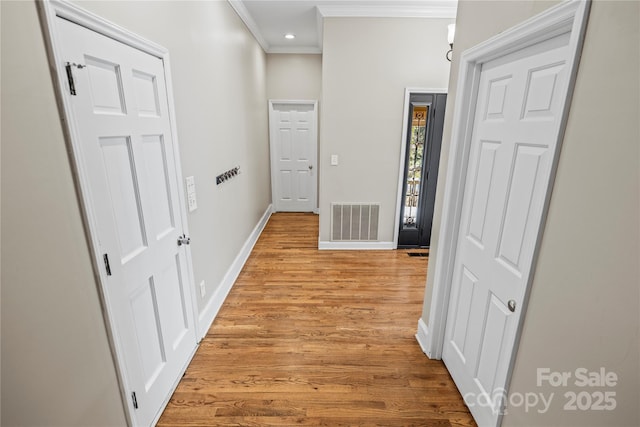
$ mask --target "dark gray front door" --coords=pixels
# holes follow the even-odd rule
[[[431,231],[435,198],[446,100],[447,94],[411,94],[409,113],[406,119],[408,125],[403,192],[399,229],[398,247],[430,247]]]

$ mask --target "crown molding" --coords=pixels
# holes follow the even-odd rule
[[[452,19],[456,18],[457,10],[457,1],[445,1],[435,1],[422,5],[399,5],[395,6],[381,5],[321,5],[317,6],[318,12],[323,18],[332,17],[367,17],[390,18],[445,18]]]
[[[457,12],[457,0],[434,0],[422,5],[399,5],[395,6],[385,5],[317,5],[317,22],[318,46],[305,46],[293,47],[271,46],[263,36],[258,26],[244,4],[242,0],[226,0],[240,18],[266,53],[318,54],[322,54],[323,44],[323,19],[329,17],[364,17],[387,18],[432,18],[455,19]]]
[[[317,46],[301,46],[287,47],[275,46],[264,51],[268,54],[322,54],[322,50]]]
[[[321,52],[322,52],[323,48],[323,38],[324,22],[324,18],[317,6],[316,9],[316,30],[317,34],[318,46]]]
[[[241,0],[227,0],[230,5],[235,11],[244,23],[265,52],[268,52],[270,46],[260,31],[259,28]]]

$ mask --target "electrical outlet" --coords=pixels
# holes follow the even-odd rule
[[[205,282],[204,280],[200,282],[200,292],[201,298],[204,298],[206,294],[206,289]]]

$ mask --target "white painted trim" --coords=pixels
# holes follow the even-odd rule
[[[441,225],[436,258],[434,264],[434,285],[429,318],[430,338],[427,346],[431,351],[430,358],[441,359],[445,336],[447,314],[464,192],[467,166],[473,128],[480,73],[484,63],[555,37],[561,34],[570,32],[568,67],[570,71],[567,96],[559,131],[555,159],[553,164],[530,274],[527,283],[520,321],[517,331],[514,351],[509,370],[508,381],[511,374],[524,319],[534,272],[554,181],[567,118],[584,36],[591,1],[570,0],[562,3],[462,53],[460,60],[460,67],[455,105]]]
[[[407,127],[411,94],[427,94],[431,93],[440,94],[447,94],[449,89],[445,88],[431,89],[406,87],[405,91],[403,113],[403,120],[401,146],[399,172],[396,207],[394,229],[394,235],[393,239],[394,245],[394,249],[398,248],[399,229],[401,210],[401,206],[403,199],[404,175],[406,160],[406,141],[409,129]]]
[[[317,100],[306,100],[286,99],[269,99],[269,102],[273,104],[300,104],[313,105],[317,107]]]
[[[429,335],[429,330],[426,324],[421,317],[418,322],[418,327],[417,332],[415,336],[417,341],[420,346],[423,353],[430,357],[430,353],[429,342],[430,344]]]
[[[319,241],[318,246],[318,250],[391,250],[395,249],[393,242],[372,242],[350,241],[332,242],[334,241]]]
[[[251,253],[253,248],[265,227],[273,211],[271,203],[270,204],[248,237],[240,251],[227,271],[222,281],[214,292],[199,316],[199,323],[200,327],[199,334],[200,339],[204,338],[207,332],[214,320],[243,268]]]
[[[318,43],[318,47],[322,53],[323,45],[324,23],[324,18],[318,9],[316,7],[316,28]]]
[[[318,100],[301,100],[279,99],[269,99],[268,104],[269,138],[271,177],[272,200],[273,212],[278,212],[277,203],[273,199],[277,194],[277,178],[275,174],[277,170],[276,157],[276,150],[274,142],[275,138],[276,123],[272,122],[275,120],[274,109],[274,105],[288,104],[291,105],[308,105],[313,107],[314,117],[312,136],[315,141],[315,149],[313,152],[311,161],[315,169],[316,176],[314,204],[310,212],[317,212],[318,208],[318,201],[319,191],[318,187],[319,179],[319,173],[318,150],[319,143],[318,138]]]
[[[445,18],[449,19],[456,18],[458,1],[434,0],[420,5],[375,5],[371,4],[365,5],[321,5],[317,6],[319,13],[324,17],[367,17],[390,18]]]
[[[174,144],[174,153],[176,165],[176,176],[179,181],[177,187],[180,209],[179,213],[184,233],[188,234],[188,226],[179,150],[171,75],[171,69],[168,50],[163,47],[79,7],[65,0],[49,0],[36,3],[45,39],[50,69],[55,83],[54,88],[63,126],[63,131],[68,148],[74,181],[81,210],[87,242],[91,252],[94,277],[98,286],[99,297],[116,372],[127,423],[133,426],[137,425],[133,407],[129,394],[130,389],[123,350],[118,336],[108,294],[105,290],[106,281],[97,234],[97,226],[89,203],[90,197],[86,168],[80,159],[80,137],[73,118],[73,111],[67,93],[66,77],[62,71],[64,60],[62,52],[59,31],[56,19],[60,17],[139,50],[161,59],[164,66],[171,132]],[[198,320],[191,252],[188,247],[185,252],[187,267],[187,287],[192,303],[192,309],[188,316],[193,325],[194,339],[198,329]]]
[[[51,24],[55,17],[60,17],[79,24],[130,46],[135,47],[149,54],[162,59],[168,54],[168,50],[162,46],[146,39],[118,25],[108,21],[99,16],[80,7],[66,0],[47,0],[42,2],[42,11],[46,14],[47,24],[48,36],[53,38],[54,43],[58,40],[57,34],[52,34],[55,30],[55,26]],[[56,50],[56,54],[60,53]]]
[[[260,45],[265,52],[269,51],[270,46],[262,34],[258,26],[254,20],[252,16],[245,6],[241,0],[227,0],[230,5],[234,10]]]
[[[322,54],[321,48],[314,46],[300,46],[296,47],[295,46],[291,47],[277,47],[269,48],[265,53],[272,54]]]

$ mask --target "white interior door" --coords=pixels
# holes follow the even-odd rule
[[[443,359],[479,425],[486,426],[499,424],[509,367],[516,339],[516,333],[540,227],[564,105],[569,71],[567,65],[569,35],[564,35],[485,64],[481,73],[454,268],[443,352]]]
[[[270,101],[270,139],[271,151],[273,203],[275,211],[310,212],[315,210],[317,205],[317,105],[316,101],[306,102],[282,102]]]
[[[61,18],[57,18],[63,57],[70,63],[76,94],[68,94],[75,128],[80,140],[79,166],[86,181],[89,200],[85,201],[97,235],[99,255],[104,257],[105,268],[101,272],[107,305],[120,355],[124,361],[124,381],[132,400],[134,420],[138,425],[151,425],[162,410],[196,348],[196,336],[185,246],[178,246],[177,239],[184,231],[179,202],[178,187],[181,181],[177,174],[170,123],[163,60]]]

